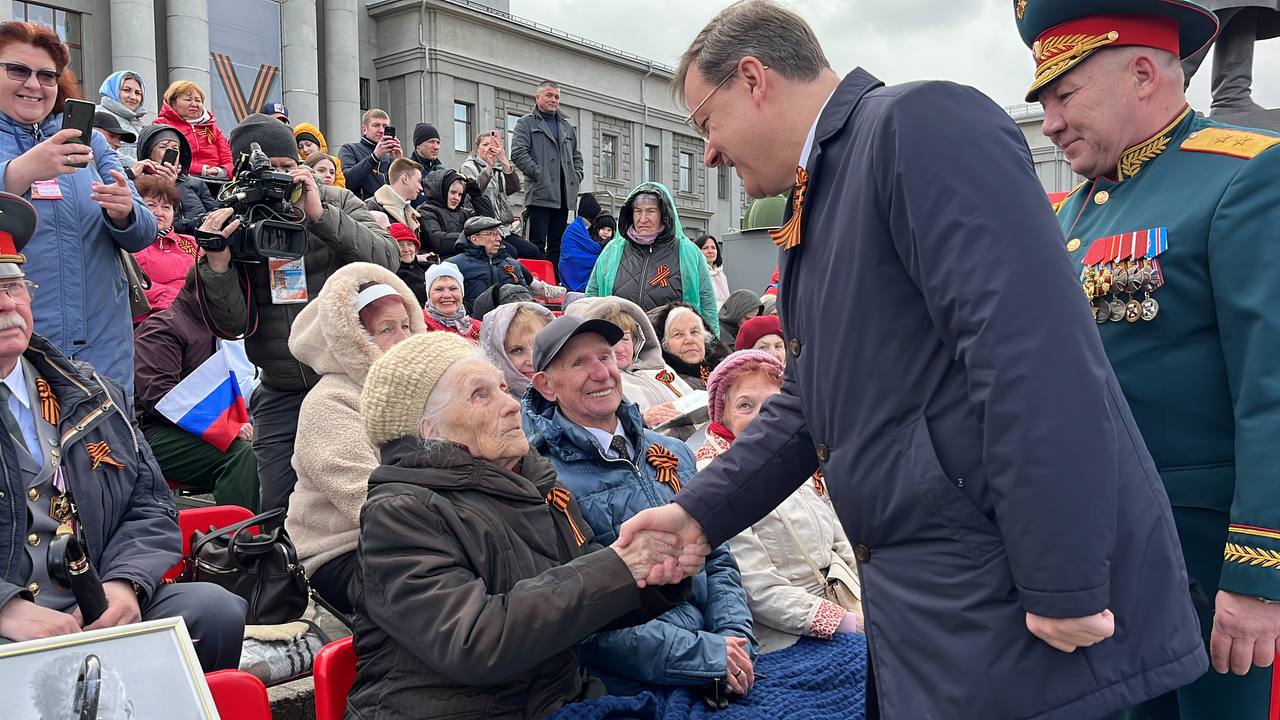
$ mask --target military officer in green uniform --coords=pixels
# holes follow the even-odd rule
[[[1180,61],[1210,43],[1218,28],[1215,16],[1195,3],[1178,0],[1016,0],[1013,10],[1022,39],[1032,49],[1037,70],[1026,100],[1040,102],[1046,112],[1042,130],[1063,151],[1074,171],[1088,179],[1057,207],[1067,246],[1108,354],[1171,500],[1201,625],[1215,668],[1187,687],[1134,710],[1133,717],[1188,720],[1265,717],[1280,616],[1280,446],[1280,136],[1231,126],[1197,116],[1186,102]]]

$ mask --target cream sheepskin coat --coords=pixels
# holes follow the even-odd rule
[[[292,463],[297,473],[297,483],[290,499],[285,526],[309,575],[333,558],[357,549],[360,510],[366,498],[369,474],[379,465],[379,455],[369,443],[360,415],[361,390],[370,366],[382,353],[361,324],[354,305],[359,286],[368,282],[381,282],[395,289],[404,300],[414,334],[426,332],[421,309],[408,286],[391,271],[369,263],[351,263],[332,274],[315,300],[301,311],[292,325],[288,346],[293,355],[322,376],[302,402]]]

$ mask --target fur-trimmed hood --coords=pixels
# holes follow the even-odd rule
[[[354,306],[359,286],[368,282],[384,283],[396,290],[405,302],[412,330],[415,334],[426,332],[421,307],[407,285],[391,271],[374,264],[360,262],[346,265],[333,273],[325,283],[319,295],[299,313],[292,326],[288,342],[289,349],[294,356],[320,374],[345,374],[361,386],[371,365],[382,353],[360,321]]]

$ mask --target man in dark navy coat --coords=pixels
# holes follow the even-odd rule
[[[860,566],[875,692],[868,692],[869,717],[918,720],[1088,719],[1106,716],[1195,679],[1208,667],[1167,496],[1105,355],[1020,130],[999,107],[973,89],[939,81],[887,87],[860,68],[841,80],[830,68],[813,32],[799,17],[766,0],[749,0],[726,9],[700,33],[682,59],[675,81],[693,111],[689,120],[707,139],[706,164],[734,164],[752,197],[792,190],[787,224],[774,235],[781,248],[780,310],[790,353],[784,386],[730,450],[690,482],[672,505],[643,512],[621,528],[620,543],[649,528],[719,544],[761,518],[821,466]],[[651,581],[668,580],[668,566],[655,568]]]

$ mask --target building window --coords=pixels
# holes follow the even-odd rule
[[[508,153],[510,153],[510,149],[513,145],[514,135],[517,125],[522,116],[515,113],[507,113],[506,118],[506,148]]]
[[[369,78],[360,77],[359,82],[359,105],[362,113],[372,108],[371,95],[371,83]]]
[[[679,155],[678,184],[678,188],[680,192],[690,193],[694,192],[693,187],[693,153],[681,151]]]
[[[600,177],[607,179],[617,179],[616,155],[616,151],[618,140],[616,136],[608,134],[602,134],[601,139],[601,151],[600,155],[601,167]]]
[[[722,163],[718,168],[717,178],[718,196],[719,200],[727,200],[729,197],[729,177],[728,166]]]
[[[58,9],[30,2],[16,0],[12,3],[14,19],[51,27],[56,31],[59,37],[68,47],[70,56],[69,67],[83,84],[84,79],[81,29],[82,27],[81,14]]]
[[[455,151],[465,153],[469,152],[471,148],[472,134],[471,112],[472,106],[466,103],[454,101],[454,143]]]
[[[659,153],[659,147],[656,145],[645,144],[643,150],[643,159],[644,171],[643,182],[656,182],[658,177],[657,160]]]

